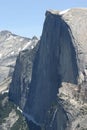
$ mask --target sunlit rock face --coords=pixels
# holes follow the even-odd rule
[[[8,89],[9,84],[11,81],[12,75],[14,70],[15,62],[16,64],[17,55],[18,57],[20,51],[28,49],[33,49],[33,48],[36,44],[38,41],[38,39],[34,36],[32,39],[20,36],[17,35],[10,32],[6,30],[2,30],[4,31],[0,31],[0,93],[5,90]]]
[[[87,75],[87,29],[86,31],[87,23],[87,9],[69,9],[67,10],[62,12],[56,11],[51,10],[46,12],[46,18],[44,24],[42,35],[36,52],[33,59],[31,57],[31,62],[33,60],[31,67],[32,69],[27,70],[31,66],[27,63],[32,53],[26,52],[25,53],[25,57],[23,61],[27,60],[25,61],[23,66],[26,66],[26,63],[28,68],[24,71],[15,75],[15,72],[18,72],[26,67],[24,67],[18,71],[18,70],[17,66],[21,66],[21,62],[20,61],[20,65],[19,65],[20,57],[19,58],[16,63],[15,71],[13,77],[13,81],[14,85],[12,84],[10,88],[10,99],[12,100],[23,109],[24,113],[28,120],[30,120],[35,124],[40,126],[46,130],[65,130],[67,126],[68,121],[71,121],[65,109],[64,110],[64,105],[60,103],[60,100],[58,96],[57,98],[57,93],[60,92],[70,98],[67,100],[69,100],[73,98],[76,102],[75,95],[78,100],[86,101],[86,96],[84,97],[86,91]],[[71,114],[77,112],[77,109],[73,110],[68,106],[69,110],[69,114],[71,111]],[[24,75],[29,75],[27,76],[28,77],[23,80]],[[13,95],[17,96],[17,100],[15,100]],[[27,79],[27,84],[25,84],[24,80],[25,80]],[[68,125],[69,129],[73,127]],[[62,97],[65,102],[66,104],[66,100]],[[16,77],[17,75],[21,78]],[[22,73],[26,72],[26,74]],[[28,53],[30,54],[26,55]],[[26,89],[28,88],[29,90]],[[74,120],[73,116],[72,117]],[[76,128],[72,129],[73,130]]]

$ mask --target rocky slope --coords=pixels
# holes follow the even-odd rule
[[[2,95],[0,93],[0,130],[29,130],[29,128],[26,121],[25,117],[20,113],[22,112],[20,112],[18,107],[8,100],[8,96],[6,93]]]
[[[32,39],[19,36],[11,33],[11,32],[4,30],[5,31],[1,31],[0,34],[0,92],[1,92],[6,89],[7,89],[8,85],[11,80],[11,78],[14,68],[17,56],[18,56],[19,52],[28,48],[28,49],[32,49],[36,44],[38,40],[36,37],[33,37]]]
[[[0,32],[0,130],[20,130],[28,130],[29,128],[26,120],[20,111],[20,109],[11,102],[8,99],[8,89],[9,85],[11,82],[12,77],[16,60],[20,52],[20,58],[26,52],[25,58],[29,54],[36,45],[38,41],[37,37],[34,36],[32,39],[23,37],[13,34],[10,32],[5,30]],[[23,52],[23,53],[21,52],[22,50]],[[27,79],[26,81],[28,82]],[[27,78],[27,75],[26,76]]]
[[[60,12],[51,10],[46,12],[46,17],[41,38],[39,44],[39,48],[36,49],[35,53],[31,52],[28,56],[26,51],[25,54],[25,61],[23,65],[21,61],[24,56],[18,58],[13,76],[12,83],[10,89],[9,96],[11,100],[15,103],[20,106],[28,120],[33,121],[31,122],[42,128],[40,129],[51,130],[87,130],[87,125],[85,121],[87,118],[87,9],[70,9],[65,11]],[[29,59],[32,55],[33,55],[33,58]],[[28,69],[25,69],[27,65]],[[21,71],[19,73],[19,67]],[[23,68],[20,67],[22,65]],[[24,81],[28,81],[27,83]],[[31,62],[31,64],[28,63]],[[33,130],[35,129],[30,129]]]

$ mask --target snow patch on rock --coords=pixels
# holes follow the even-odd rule
[[[2,54],[0,54],[0,60],[2,58]]]
[[[21,38],[20,41],[22,42],[24,39],[25,38]]]
[[[61,15],[67,13],[70,9],[65,10],[58,13]]]
[[[12,50],[11,55],[14,55],[14,51],[13,52]]]
[[[27,43],[22,50],[25,50],[31,43],[31,41]]]
[[[6,40],[6,41],[14,39],[13,38],[13,36],[11,34]]]
[[[9,90],[5,90],[1,92],[2,95],[9,92]]]
[[[17,109],[18,110],[22,113],[23,112],[18,106]]]

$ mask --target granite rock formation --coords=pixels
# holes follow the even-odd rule
[[[40,43],[36,44],[37,45],[33,47],[35,48],[29,50],[27,49],[23,51],[20,52],[16,62],[15,70],[14,71],[12,81],[10,85],[11,100],[12,99],[19,107],[20,105],[22,109],[25,105],[25,101],[26,102],[29,90],[29,84],[31,81],[32,74],[32,70],[34,62],[35,55],[38,49],[39,44]]]
[[[11,78],[13,73],[16,60],[18,55],[20,51],[28,49],[32,49],[36,44],[38,41],[38,39],[34,36],[32,39],[23,37],[21,36],[16,35],[6,30],[2,31],[0,33],[0,93],[6,89],[7,89],[10,82],[11,82]]]
[[[34,56],[30,61],[34,60],[31,65],[28,64],[29,56],[31,57],[33,52],[28,55],[26,54],[30,52],[26,52],[25,57],[26,56],[24,64],[19,64],[21,59],[19,54],[19,59],[17,59],[16,65],[10,89],[9,95],[10,99],[14,101],[23,111],[28,120],[30,120],[37,125],[41,126],[41,129],[50,130],[79,130],[87,128],[85,121],[87,118],[87,110],[86,112],[87,104],[87,49],[87,9],[81,9],[71,9],[64,11],[60,12],[51,10],[46,12],[46,17],[41,38],[39,44],[39,46]],[[22,72],[21,65],[25,71]],[[25,85],[25,80],[29,81]],[[20,66],[21,74],[19,71],[19,66]],[[17,100],[13,99],[17,96]],[[25,70],[27,64],[28,65],[26,70]],[[26,91],[27,87],[29,89]],[[17,76],[17,72],[19,72],[18,74]],[[26,77],[25,79],[22,77]],[[29,69],[32,68],[32,72],[31,69]]]

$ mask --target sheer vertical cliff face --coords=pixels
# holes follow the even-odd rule
[[[67,108],[70,114],[74,113],[74,111],[71,107],[74,102],[71,102],[70,98],[75,98],[85,101],[87,97],[84,98],[84,93],[86,89],[87,77],[87,62],[86,58],[87,50],[86,51],[87,45],[87,34],[86,30],[87,22],[87,10],[85,9],[72,9],[64,12],[50,11],[46,11],[46,17],[45,21],[41,38],[39,43],[39,47],[35,53],[33,61],[31,65],[32,71],[31,70],[27,71],[28,67],[29,69],[29,64],[27,64],[27,67],[24,67],[26,64],[26,62],[22,62],[23,64],[23,68],[27,68],[25,72],[27,73],[25,74],[22,71],[20,74],[20,78],[16,77],[15,73],[19,71],[17,70],[20,68],[21,64],[21,62],[19,66],[20,56],[17,61],[14,74],[13,77],[13,81],[10,88],[10,99],[12,100],[23,109],[25,116],[34,123],[38,125],[39,125],[46,130],[65,130],[68,121],[68,117],[63,105],[60,103],[60,99],[57,97],[57,93],[67,96],[67,97],[70,101],[69,102],[71,106]],[[24,78],[26,79],[28,78],[27,83],[23,82],[22,76],[26,75],[28,76]],[[32,54],[28,52],[28,55],[25,55],[25,58],[28,62],[27,58]],[[18,100],[14,100],[14,96],[20,95],[17,99]],[[67,104],[67,102],[64,97],[62,97],[65,102],[63,103]],[[81,107],[78,107],[74,109],[77,113],[77,108]],[[84,33],[82,33],[82,28],[83,30]],[[28,90],[26,89],[28,86]],[[14,81],[15,78],[15,83]]]
[[[60,86],[61,81],[73,83],[73,84],[77,83],[78,68],[77,67],[76,53],[74,48],[73,43],[74,42],[72,37],[70,28],[69,27],[59,15],[55,15],[49,12],[47,12],[46,20],[45,21],[42,36],[40,42],[40,46],[38,52],[38,53],[36,56],[35,63],[33,67],[33,72],[32,79],[30,87],[30,90],[27,102],[26,101],[25,112],[32,117],[37,123],[41,123],[45,122],[47,114],[53,104],[56,104],[56,100],[59,86]]]

